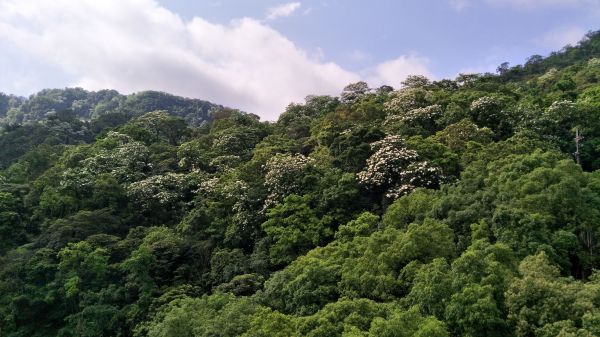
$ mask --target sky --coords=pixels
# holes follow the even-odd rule
[[[300,0],[296,1],[254,0],[0,0],[0,92],[26,96],[45,88],[82,87],[89,90],[116,89],[125,94],[146,90],[159,90],[187,97],[199,98],[257,114],[266,120],[275,120],[290,102],[302,102],[307,95],[338,95],[347,84],[364,79],[372,88],[385,84],[398,88],[408,74],[424,75],[432,79],[453,78],[460,73],[493,72],[500,63],[520,64],[533,54],[546,55],[569,44],[575,44],[589,31],[600,29],[600,0]]]

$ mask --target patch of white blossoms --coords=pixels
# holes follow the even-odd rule
[[[406,167],[418,159],[418,155],[416,151],[408,149],[403,146],[403,139],[398,136],[388,136],[382,140],[372,143],[370,148],[376,152],[367,160],[367,170],[363,171],[358,174],[358,178],[360,182],[373,186],[383,186],[393,184],[395,177],[401,173],[402,169]]]
[[[89,190],[92,186],[96,177],[96,175],[84,168],[67,168],[61,175],[61,179],[59,183],[59,187],[61,190],[80,191],[85,191]]]
[[[121,133],[113,131],[109,131],[106,136],[103,140],[109,143],[113,143],[117,145],[123,145],[134,141],[132,137],[128,135]]]
[[[417,152],[406,147],[402,138],[398,136],[388,136],[382,140],[372,143],[371,148],[375,151],[371,157],[367,160],[367,166],[365,170],[358,173],[357,178],[360,184],[374,190],[383,189],[387,198],[394,199],[410,192],[418,187],[434,188],[438,186],[442,175],[442,173],[440,169],[426,161],[421,161]]]
[[[245,181],[234,179],[221,179],[217,177],[210,178],[212,179],[207,179],[200,183],[197,193],[204,197],[225,202],[231,204],[232,216],[228,221],[228,226],[226,230],[226,239],[236,236],[236,232],[240,230],[246,230],[250,226],[256,215],[253,211],[253,205],[260,202],[259,198],[252,199],[249,193],[250,187]]]
[[[91,174],[96,175],[103,173],[109,173],[113,176],[120,182],[131,182],[145,178],[144,172],[148,172],[151,168],[150,159],[150,151],[143,143],[135,141],[130,137],[116,132],[110,132],[105,139],[108,143],[114,144],[116,147],[109,149],[100,149],[97,154],[82,161],[82,170],[86,171]]]
[[[569,100],[563,100],[559,101],[555,101],[544,111],[544,116],[555,122],[559,123],[563,120],[568,120],[574,118],[577,112],[577,107],[575,103]]]
[[[146,178],[145,172],[150,171],[151,167],[149,156],[150,152],[144,144],[134,141],[130,136],[111,131],[103,140],[104,144],[95,154],[80,161],[79,166],[67,168],[63,171],[59,185],[60,189],[65,190],[77,191],[77,193],[84,193],[89,190],[98,176],[102,174],[109,174],[115,178],[119,183],[129,183]]]
[[[555,80],[559,72],[557,69],[558,68],[551,68],[544,74],[540,76],[539,76],[537,80],[542,83],[548,83],[551,81]]]
[[[398,122],[408,123],[409,124],[424,123],[435,120],[443,114],[442,107],[436,104],[420,108],[416,108],[411,110],[398,112],[397,114],[389,115],[384,122],[384,124],[390,124]]]
[[[426,99],[427,91],[421,88],[406,88],[395,92],[392,99],[384,104],[384,108],[385,112],[389,115],[396,115],[404,113],[414,109],[422,108],[428,105]]]
[[[286,197],[292,194],[297,193],[302,189],[302,181],[307,169],[313,164],[314,160],[301,154],[292,155],[286,154],[277,154],[268,161],[264,167],[267,172],[265,176],[265,185],[270,193],[265,202],[265,209],[280,202]]]
[[[500,104],[496,98],[488,96],[484,96],[474,100],[471,104],[470,109],[473,111],[487,110],[490,108],[488,107],[497,106]]]
[[[242,155],[250,153],[255,145],[260,141],[260,132],[258,129],[250,127],[239,127],[234,129],[229,128],[218,133],[212,143],[212,149],[218,153],[229,155]]]
[[[183,198],[190,185],[189,177],[183,174],[175,173],[165,173],[167,174],[152,176],[140,181],[135,182],[129,185],[127,189],[127,195],[143,210],[148,210],[157,205],[165,207],[172,205]]]
[[[198,193],[207,198],[219,199],[225,201],[231,201],[235,202],[247,199],[249,187],[245,181],[236,179],[235,180],[227,179],[222,179],[218,177],[212,177],[212,178],[203,180],[199,185]]]
[[[515,123],[517,118],[511,110],[507,110],[509,102],[509,98],[500,96],[484,96],[474,100],[471,104],[470,109],[471,119],[479,126],[489,127],[496,132],[507,132],[501,130],[511,127],[509,126]]]
[[[532,130],[545,139],[555,142],[560,142],[561,134],[560,134],[560,129],[572,124],[578,117],[578,112],[576,104],[568,100],[554,101],[550,106],[541,112],[541,113],[535,110],[529,110],[530,116],[529,116],[523,120],[523,125],[528,129]]]
[[[385,194],[387,198],[396,199],[410,192],[419,187],[432,188],[438,188],[442,175],[440,168],[432,165],[426,161],[422,161],[411,164],[399,174],[399,182],[390,187]]]
[[[448,126],[443,130],[439,132],[435,135],[436,140],[446,145],[450,149],[456,152],[465,151],[466,145],[469,141],[472,141],[484,144],[488,143],[492,141],[493,133],[489,128],[485,127],[481,128],[479,127],[468,119],[464,119]]]

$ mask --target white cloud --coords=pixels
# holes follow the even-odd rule
[[[269,20],[274,20],[283,17],[287,17],[291,15],[298,9],[302,6],[300,2],[292,2],[270,8],[268,11],[266,19]]]
[[[585,30],[579,27],[565,27],[558,29],[554,30],[541,37],[534,39],[534,43],[539,46],[556,50],[560,49],[567,45],[574,45],[578,43],[584,36],[587,32]]]
[[[198,17],[185,21],[153,0],[79,0],[1,0],[0,5],[0,45],[65,72],[66,77],[76,79],[70,84],[92,90],[113,88],[125,93],[147,90],[160,90],[179,95],[204,99],[255,113],[268,120],[275,120],[290,102],[300,102],[307,94],[324,94],[337,95],[346,84],[360,80],[360,76],[333,63],[313,57],[275,30],[258,20],[250,18],[237,19],[225,25],[212,23]],[[366,78],[397,83],[410,73],[426,72],[426,65],[411,55],[379,65]],[[0,73],[14,79],[13,69],[3,66]]]
[[[406,56],[402,56],[396,59],[381,63],[371,70],[369,75],[367,75],[368,82],[372,85],[378,86],[383,85],[390,85],[396,88],[400,87],[400,83],[409,75],[423,75],[431,79],[435,78],[428,69],[428,59],[414,55],[410,55]]]

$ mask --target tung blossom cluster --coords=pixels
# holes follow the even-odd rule
[[[251,187],[245,181],[236,179],[236,180],[221,179],[217,177],[204,180],[199,185],[199,189],[195,192],[204,198],[221,200],[231,205],[232,216],[228,221],[228,226],[225,233],[225,239],[228,240],[237,237],[240,231],[245,231],[251,228],[251,224],[254,222],[257,215],[254,211],[254,205],[260,204],[261,200],[257,198],[252,198],[249,192]]]
[[[550,119],[555,122],[560,122],[566,119],[572,119],[576,117],[577,109],[577,105],[573,102],[569,100],[562,100],[560,101],[556,101],[552,103],[550,107],[545,110],[544,115],[545,117]]]
[[[150,171],[151,167],[150,158],[150,151],[143,143],[135,141],[129,136],[114,132],[110,132],[105,139],[106,143],[114,146],[109,149],[101,149],[99,153],[82,161],[83,170],[95,175],[103,173],[108,173],[115,177],[119,182],[133,182],[144,178],[146,172]]]
[[[403,114],[402,115],[403,120],[407,122],[417,122],[429,120],[432,120],[442,115],[442,107],[436,104],[432,105],[426,107],[413,109]]]
[[[472,111],[485,110],[491,110],[488,108],[495,106],[500,106],[501,103],[499,102],[497,98],[489,96],[484,96],[474,100],[471,104],[470,108]]]
[[[148,210],[157,205],[164,207],[172,205],[183,198],[184,194],[189,188],[190,183],[187,175],[176,173],[166,173],[168,174],[152,176],[143,180],[135,182],[129,185],[127,191],[127,195],[139,206],[144,210]]]
[[[428,106],[399,112],[396,114],[389,114],[383,124],[393,124],[397,122],[412,124],[427,123],[436,119],[442,116],[443,112],[442,107],[436,104]]]
[[[389,136],[370,145],[374,151],[373,155],[367,160],[367,166],[365,170],[358,173],[357,178],[360,184],[374,190],[380,189],[385,191],[385,196],[391,199],[395,199],[410,192],[418,187],[423,187],[434,188],[438,186],[443,173],[440,169],[426,161],[421,161],[417,152],[406,147],[402,138],[398,136]]]
[[[59,183],[60,189],[64,190],[77,191],[77,193],[85,193],[90,190],[97,177],[102,174],[108,174],[115,178],[119,183],[131,183],[146,178],[146,172],[150,171],[152,167],[150,161],[150,152],[144,144],[133,140],[130,136],[111,131],[102,141],[103,145],[95,154],[84,159],[78,158],[72,159],[77,162],[77,166],[67,168],[62,172]]]
[[[396,177],[401,174],[402,170],[418,159],[418,155],[416,151],[404,147],[402,138],[398,136],[388,136],[382,140],[372,143],[371,147],[375,152],[367,161],[367,170],[358,173],[358,178],[361,183],[375,187],[378,187],[393,184]]]
[[[237,201],[248,198],[247,193],[248,195],[249,185],[245,181],[237,179],[235,180],[225,180],[218,177],[211,177],[213,178],[206,179],[199,183],[199,189],[195,192],[207,198],[218,198],[222,200]]]
[[[476,122],[487,121],[500,121],[506,117],[506,112],[504,109],[504,103],[501,98],[497,97],[489,96],[484,96],[474,100],[471,104],[470,109],[473,116]]]
[[[387,190],[385,196],[390,199],[396,199],[406,194],[419,187],[434,188],[438,187],[442,176],[442,173],[439,167],[431,165],[428,161],[423,161],[410,164],[408,167],[399,174],[399,183],[395,184]]]
[[[268,161],[264,167],[267,172],[265,176],[265,185],[270,193],[265,203],[265,209],[282,201],[285,197],[298,192],[302,187],[302,180],[308,167],[312,164],[314,160],[301,154],[292,155],[282,154],[277,154]]]
[[[421,108],[427,106],[427,91],[421,88],[406,88],[395,92],[393,98],[389,101],[384,104],[384,109],[387,113],[392,115],[401,113],[409,111],[414,109]]]

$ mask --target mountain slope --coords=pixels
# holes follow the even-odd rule
[[[181,117],[191,125],[197,126],[206,121],[210,121],[210,111],[224,108],[206,101],[180,97],[161,92],[151,91],[146,91],[128,95],[122,95],[114,90],[103,90],[96,92],[92,92],[79,88],[67,88],[65,89],[46,89],[27,98],[17,97],[0,93],[0,115],[7,124],[19,124],[23,122],[43,120],[53,113],[70,111],[79,119],[88,120],[95,119],[107,114],[122,114],[132,117],[139,116],[149,111],[164,110],[173,115]]]
[[[46,89],[27,98],[23,98],[0,93],[0,156],[0,168],[5,168],[32,148],[41,144],[66,144],[89,143],[104,129],[117,126],[151,111],[165,111],[170,115],[180,117],[190,126],[198,127],[212,120],[212,114],[225,110],[223,106],[196,99],[190,99],[154,91],[146,91],[130,95],[122,95],[114,90],[104,90],[96,92],[87,91],[80,88],[67,88],[65,89]]]
[[[9,119],[21,112],[23,126],[9,125],[3,130],[0,181],[0,335],[5,336],[350,336],[484,336],[528,337],[600,336],[600,160],[600,33],[592,33],[579,45],[521,67],[501,67],[499,74],[460,75],[456,80],[431,81],[421,76],[409,77],[400,90],[385,86],[373,90],[361,81],[347,86],[339,97],[309,96],[304,104],[291,104],[275,123],[261,122],[256,116],[225,108],[211,114],[211,123],[195,123],[191,116],[202,116],[204,104],[153,92],[124,97],[109,91],[79,95],[80,90],[48,91],[27,100],[9,97],[3,105]]]

